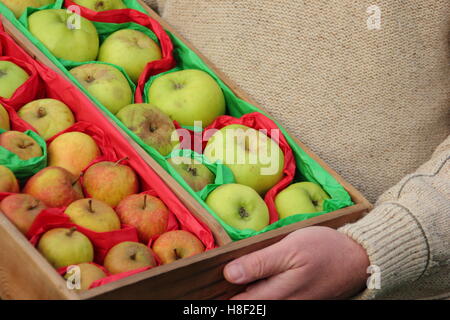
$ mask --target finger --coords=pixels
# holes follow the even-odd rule
[[[259,281],[252,285],[248,287],[246,291],[235,296],[230,299],[232,300],[277,300],[286,299],[296,293],[302,285],[300,281],[292,281],[296,278],[295,274],[297,270],[289,270],[289,271],[269,278],[269,279]]]
[[[278,274],[289,269],[289,263],[286,261],[289,260],[289,255],[285,251],[288,249],[281,247],[278,243],[263,249],[252,253],[235,260],[227,265],[224,270],[224,275],[227,281],[237,284],[244,284],[269,277],[270,276]]]

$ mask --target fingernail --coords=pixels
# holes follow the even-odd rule
[[[240,282],[244,280],[245,278],[244,271],[241,265],[237,263],[233,264],[232,264],[226,267],[226,271],[227,279],[233,282]]]

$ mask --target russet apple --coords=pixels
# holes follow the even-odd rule
[[[170,153],[179,142],[179,138],[172,120],[167,115],[151,104],[134,104],[124,107],[117,115],[118,119],[128,128],[139,137],[147,144],[155,149],[164,156]]]
[[[122,1],[123,0],[74,0],[73,2],[79,5],[87,8],[91,10],[99,12],[102,11],[121,9],[125,9],[127,8]]]
[[[78,182],[79,177],[73,176],[70,172],[63,168],[57,167],[47,167],[37,173],[28,180],[24,188],[23,192],[29,194],[42,201],[46,205],[53,208],[60,207],[65,207],[77,200],[83,198],[83,194],[79,180]]]
[[[8,168],[6,166],[0,165],[0,192],[17,193],[19,192],[19,185],[17,180],[13,172]]]
[[[206,200],[207,205],[227,224],[239,230],[250,229],[255,231],[259,231],[265,228],[269,223],[269,211],[267,205],[258,193],[254,190],[246,185],[234,184],[226,184],[217,188],[209,194]]]
[[[113,33],[107,37],[101,45],[98,56],[98,61],[106,62],[117,65],[123,68],[129,76],[133,82],[137,83],[140,76],[149,62],[162,59],[161,50],[157,43],[144,33],[133,29],[123,29]]]
[[[115,211],[108,205],[100,200],[92,199],[81,199],[71,203],[66,209],[65,212],[70,218],[73,223],[90,230],[97,232],[108,232],[120,229],[121,226],[120,221]]]
[[[153,267],[157,264],[151,250],[143,244],[136,242],[131,242],[127,241],[118,244],[109,250],[105,258],[104,263],[104,267],[112,274],[116,274],[120,273],[134,270],[146,267]]]
[[[72,112],[63,102],[53,99],[40,99],[31,102],[20,108],[18,112],[19,117],[28,123],[36,129],[40,136],[47,140],[58,133],[65,130],[74,124],[75,120]]]
[[[29,76],[27,72],[20,67],[13,63],[9,61],[0,61],[0,97],[8,99],[12,97],[16,90],[28,80]]]
[[[209,184],[213,184],[215,180],[215,175],[204,165],[198,161],[194,159],[186,157],[171,157],[168,161],[172,166],[181,176],[192,189],[197,192],[202,190],[206,186]]]
[[[122,200],[116,208],[116,211],[122,223],[124,224],[133,226],[137,229],[140,241],[147,243],[154,236],[164,233],[167,229],[169,214],[169,210],[163,202],[157,198],[150,195],[140,194],[131,195]]]
[[[224,95],[220,87],[214,79],[208,74],[200,70],[191,69],[168,73],[157,78],[151,85],[148,91],[149,101],[183,126],[194,126],[194,121],[201,121],[204,128],[212,123],[217,117],[225,113],[225,100]]]
[[[65,9],[48,9],[35,12],[28,17],[29,31],[48,48],[50,52],[58,58],[77,62],[94,61],[97,56],[99,48],[99,37],[96,28],[92,22],[82,17],[75,13],[69,12]]]
[[[45,233],[40,239],[37,246],[38,251],[42,254],[53,267],[57,269],[59,268],[93,261],[94,257],[94,249],[90,240],[83,234],[77,231],[76,228],[55,228]]]
[[[207,158],[212,161],[220,161],[231,169],[235,177],[237,183],[249,186],[255,190],[260,194],[263,195],[283,178],[284,155],[278,144],[262,132],[243,125],[229,125],[224,127],[213,135],[208,141],[204,153]]]
[[[300,214],[314,213],[323,211],[323,201],[330,198],[328,195],[318,184],[310,182],[299,182],[291,185],[278,194],[275,199],[275,203],[280,219],[282,219],[293,215]]]
[[[9,115],[5,108],[0,104],[0,129],[7,130],[5,131],[10,130],[10,120]]]
[[[16,131],[6,131],[0,135],[0,146],[4,148],[17,155],[20,159],[25,160],[29,160],[29,159],[42,156],[42,150],[40,146],[34,139],[22,132]]]
[[[205,251],[205,247],[201,241],[195,236],[191,233],[187,231],[181,230],[175,230],[162,234],[154,243],[152,248],[156,255],[159,257],[163,264],[167,264],[175,261],[180,259],[187,258]]]
[[[133,169],[128,166],[120,164],[120,161],[117,162],[103,161],[93,165],[87,169],[83,176],[83,185],[88,196],[102,201],[114,208],[125,198],[130,195],[137,193],[139,189],[139,184],[138,179]]]
[[[79,288],[75,288],[75,290],[88,290],[92,284],[94,282],[103,278],[107,276],[103,270],[99,267],[94,264],[90,263],[81,263],[81,264],[70,266],[64,276],[65,279],[72,282],[72,284],[77,284],[76,281],[78,280]]]
[[[101,154],[99,149],[94,139],[90,136],[81,132],[68,132],[60,135],[51,142],[48,147],[48,162],[49,166],[56,166],[61,167],[69,171],[75,176],[79,176],[84,168],[85,168]]]
[[[19,18],[25,10],[28,7],[39,8],[44,6],[47,5],[55,3],[56,0],[0,0],[0,2],[7,6],[14,14],[17,18]]]
[[[46,207],[41,201],[27,194],[15,194],[7,197],[0,202],[0,209],[17,228],[24,234],[28,232],[34,221],[41,211],[45,209]]]
[[[124,107],[132,103],[133,99],[133,93],[129,83],[125,76],[116,68],[110,65],[99,63],[93,63],[91,64],[85,64],[71,69],[70,72],[91,95],[95,98],[110,111],[115,114]]]

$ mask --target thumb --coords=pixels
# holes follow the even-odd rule
[[[266,248],[249,254],[233,261],[226,265],[224,271],[224,276],[227,281],[236,284],[246,284],[257,280],[266,278],[283,272],[288,269],[288,265],[286,262],[286,257],[288,256],[278,244],[276,244]]]

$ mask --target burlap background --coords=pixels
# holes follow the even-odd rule
[[[162,16],[290,130],[354,185],[373,202],[383,192],[428,159],[437,145],[450,133],[450,72],[449,61],[450,0],[373,1],[356,0],[248,0],[244,1],[228,0],[148,0],[150,4],[159,9]],[[381,30],[368,30],[367,21],[370,14],[365,11],[370,5],[377,5],[381,10]]]

